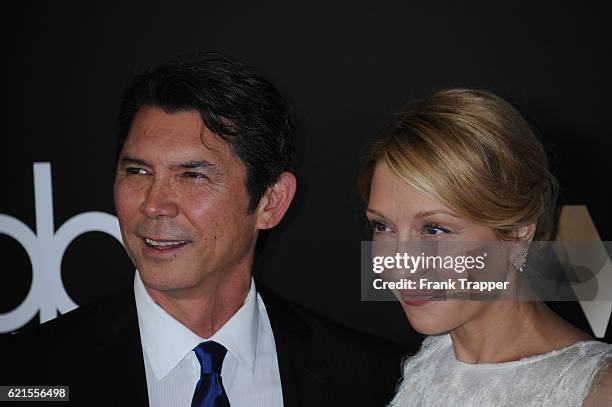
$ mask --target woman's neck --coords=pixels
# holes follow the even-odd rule
[[[526,357],[544,353],[567,346],[577,341],[592,339],[589,335],[571,325],[557,315],[543,302],[524,302],[498,301],[491,304],[486,313],[471,321],[453,330],[451,336],[457,360],[467,363],[499,363],[519,360]]]

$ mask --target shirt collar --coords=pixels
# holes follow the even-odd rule
[[[179,364],[199,343],[208,340],[213,340],[223,345],[236,360],[250,369],[254,370],[257,345],[257,336],[259,329],[259,317],[257,303],[257,296],[253,279],[251,278],[250,289],[242,306],[223,326],[208,339],[202,338],[171,316],[154,302],[146,290],[138,272],[135,272],[134,291],[140,331],[143,350],[157,378],[162,379]]]

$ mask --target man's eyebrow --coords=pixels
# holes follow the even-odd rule
[[[214,165],[204,160],[193,160],[188,162],[180,163],[176,164],[172,166],[173,168],[194,169],[208,167],[214,167]],[[127,155],[120,158],[120,165],[132,165],[151,166],[146,160],[132,156]]]
[[[134,165],[149,166],[149,165],[145,160],[131,156],[125,155],[127,156],[122,156],[120,159],[120,164],[125,166],[130,164]]]
[[[195,160],[187,162],[178,164],[174,167],[180,168],[189,169],[195,169],[207,167],[214,167],[214,165],[204,160]]]

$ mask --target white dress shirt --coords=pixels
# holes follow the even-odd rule
[[[136,272],[134,289],[144,360],[150,407],[173,406],[190,406],[196,384],[200,378],[200,364],[193,350],[199,343],[208,340],[213,340],[223,345],[227,350],[222,367],[221,376],[231,407],[255,406],[270,407],[283,406],[282,391],[274,337],[266,309],[252,279],[249,292],[242,307],[210,338],[201,338],[167,313],[152,299],[146,290],[138,272]]]

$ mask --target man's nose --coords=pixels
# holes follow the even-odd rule
[[[155,179],[149,187],[144,200],[140,208],[141,212],[147,217],[156,219],[159,218],[167,217],[171,218],[177,216],[178,210],[176,199],[171,186],[167,180],[159,179]]]

